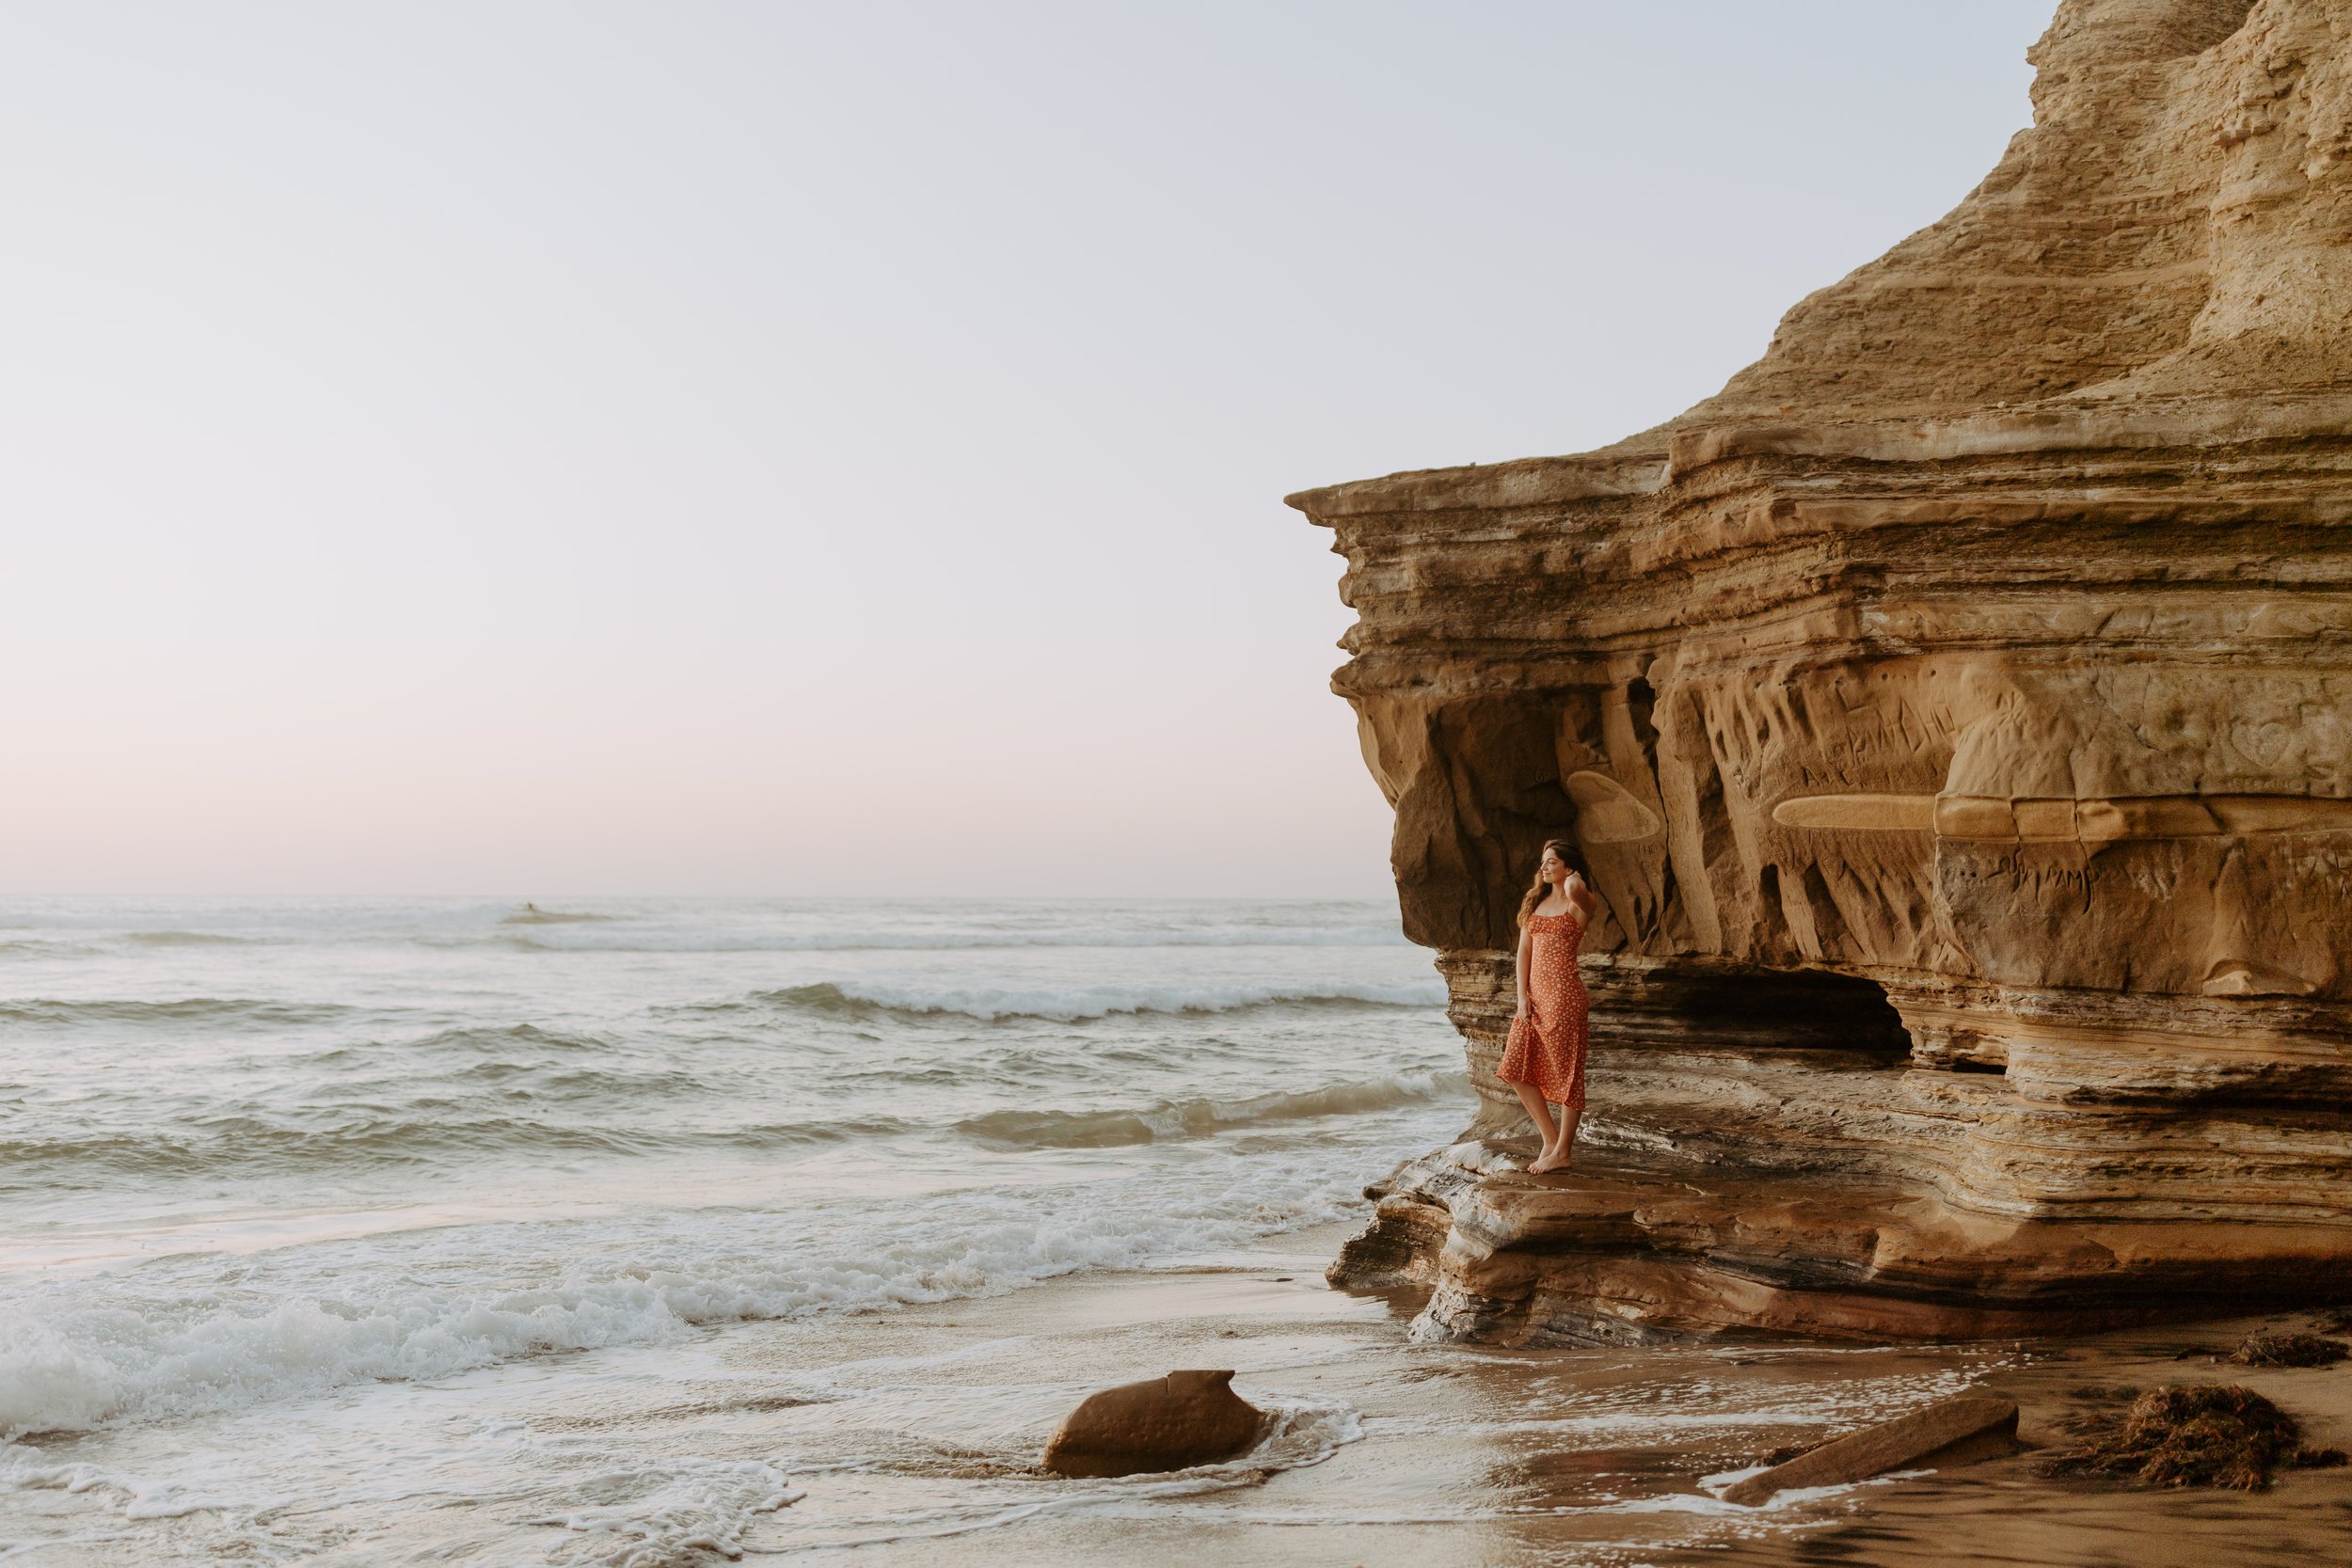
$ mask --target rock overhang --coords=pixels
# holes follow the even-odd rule
[[[1766,358],[1682,419],[1597,453],[1394,474],[1288,498],[1334,534],[1358,621],[1333,687],[1356,706],[1367,763],[1398,813],[1392,857],[1408,935],[1438,950],[1490,1132],[1517,1121],[1516,1101],[1490,1074],[1508,1014],[1510,911],[1537,844],[1565,828],[1582,844],[1607,909],[1592,933],[1597,1127],[1713,1166],[1775,1163],[1767,1144],[1791,1138],[1817,1173],[1858,1173],[1950,1214],[2007,1215],[2081,1276],[2035,1299],[2078,1314],[2204,1301],[2191,1247],[2158,1273],[2091,1264],[2085,1225],[2246,1223],[2279,1242],[2277,1280],[2312,1280],[2313,1256],[2352,1262],[2352,353],[2312,309],[2249,318],[2241,274],[2327,295],[2334,272],[2294,265],[2318,226],[2352,254],[2344,170],[2277,142],[2326,129],[2352,149],[2352,19],[2312,0],[2237,6],[2071,0],[2039,47],[2038,123],[1955,214],[1791,312]],[[1748,1075],[1853,1111],[1844,1133],[1746,1104],[1724,1117],[1730,1079],[1700,1060],[1727,1036],[1754,1051]],[[1903,1021],[1907,1059],[1856,1048],[1840,1066],[1794,1054],[1874,1030],[1867,1007],[1808,975],[1879,987]],[[2245,169],[2301,161],[2280,200],[2309,210],[2249,240]],[[2276,89],[2265,128],[2220,127],[2257,66]],[[2000,1297],[1994,1265],[1978,1257],[1940,1289]],[[2279,353],[2223,352],[2284,322],[2311,329]],[[2259,1247],[2216,1251],[2208,1283],[2244,1282]],[[1720,1000],[1745,986],[1790,1051]],[[1522,1248],[1561,1259],[1580,1249],[1532,1221]],[[1925,286],[1946,289],[1948,319],[1917,322]]]

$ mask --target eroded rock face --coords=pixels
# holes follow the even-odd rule
[[[1343,594],[1360,613],[1334,688],[1356,706],[1367,763],[1397,811],[1393,860],[1408,935],[1438,949],[1484,1103],[1478,1132],[1518,1126],[1517,1100],[1490,1076],[1508,1017],[1512,913],[1542,838],[1570,829],[1608,905],[1587,942],[1595,1010],[1594,1132],[1653,1163],[1867,1181],[1857,1224],[1887,1206],[2010,1227],[2018,1250],[2078,1262],[2036,1275],[2042,1319],[2161,1311],[2169,1302],[2122,1258],[2082,1250],[2089,1225],[2252,1227],[2202,1277],[2166,1243],[2168,1289],[2260,1288],[2266,1235],[2304,1279],[2315,1256],[2352,1265],[2352,7],[2340,0],[2069,0],[2034,51],[2036,123],[1952,214],[1788,314],[1767,356],[1681,419],[1592,455],[1395,475],[1292,497],[1348,558]],[[2006,1263],[1959,1266],[1934,1289],[1959,1324]],[[1508,1228],[1463,1236],[1445,1258],[1511,1255]],[[1565,1220],[1547,1257],[1583,1245]],[[1802,1225],[1773,1241],[1801,1265]]]

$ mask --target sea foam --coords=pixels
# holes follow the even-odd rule
[[[562,1222],[466,1226],[281,1249],[256,1256],[168,1258],[121,1275],[59,1283],[0,1311],[0,1438],[227,1409],[370,1380],[427,1380],[544,1354],[675,1340],[707,1323],[885,1308],[1002,1292],[1071,1273],[1136,1268],[1231,1247],[1359,1212],[1362,1172],[1419,1148],[1455,1110],[1433,1105],[1388,1130],[1393,1146],[1335,1160],[1322,1144],[1288,1155],[1210,1150],[1179,1169],[1131,1173],[1088,1182],[830,1206],[818,1213],[684,1210]],[[473,1283],[536,1275],[546,1284]]]

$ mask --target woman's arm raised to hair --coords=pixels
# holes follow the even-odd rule
[[[1519,929],[1515,966],[1515,986],[1517,996],[1515,1017],[1525,1017],[1529,1011],[1528,990],[1528,973],[1530,965],[1533,930],[1532,925],[1522,924]]]

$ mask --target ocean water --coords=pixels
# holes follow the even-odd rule
[[[468,1424],[467,1379],[544,1383],[693,1364],[753,1325],[844,1322],[1109,1272],[1208,1266],[1283,1233],[1362,1212],[1361,1184],[1460,1128],[1470,1104],[1438,979],[1384,904],[1286,902],[922,902],[596,899],[560,902],[20,900],[0,906],[0,1555],[88,1543],[100,1560],[313,1554],[266,1526],[277,1511],[320,1508],[321,1422],[357,1421],[406,1456],[374,1484],[439,1497],[421,1477],[476,1463],[514,1497],[547,1490],[548,1518],[751,1517],[797,1498],[791,1452],[670,1468],[572,1497],[581,1454],[556,1442],[537,1475],[528,1452]],[[1298,1402],[1281,1438],[1306,1459],[1345,1437],[1349,1415]],[[829,1370],[793,1368],[805,1402]]]
[[[1456,1134],[1472,1110],[1435,974],[1384,905],[1342,903],[739,902],[603,899],[559,903],[19,901],[0,906],[0,1566],[115,1568],[187,1563],[592,1565],[689,1568],[772,1554],[873,1568],[1211,1561],[1409,1568],[1944,1559],[1953,1530],[2015,1518],[2015,1561],[2205,1563],[2259,1533],[2280,1561],[2320,1560],[2340,1538],[2352,1472],[2310,1472],[2258,1498],[2125,1507],[2051,1491],[2024,1466],[1874,1481],[1736,1509],[1717,1494],[1766,1455],[1988,1382],[2021,1398],[2046,1442],[2075,1384],[2174,1377],[2180,1347],[2158,1337],[2039,1355],[2015,1347],[1693,1345],[1517,1352],[1413,1341],[1410,1301],[1331,1291],[1320,1271],[1365,1205],[1361,1184]],[[1273,1422],[1258,1447],[1228,1463],[1117,1481],[1057,1481],[1035,1467],[1054,1423],[1089,1390],[1182,1367],[1226,1367]]]

